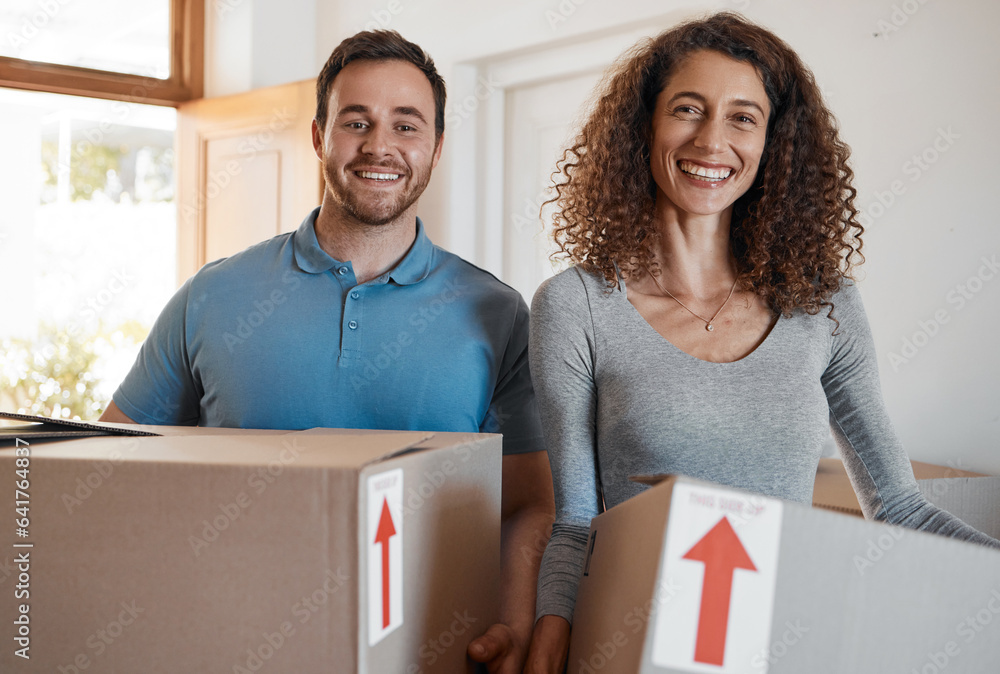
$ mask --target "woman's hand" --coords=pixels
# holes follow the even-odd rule
[[[523,674],[562,674],[565,670],[569,650],[571,627],[570,623],[562,617],[551,615],[547,615],[542,617],[536,622]]]

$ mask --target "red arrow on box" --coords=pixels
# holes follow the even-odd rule
[[[380,518],[374,543],[382,545],[382,605],[383,614],[382,626],[384,630],[390,623],[390,572],[389,539],[397,533],[394,526],[386,498],[384,498]]]
[[[737,568],[753,571],[757,570],[727,518],[723,518],[686,553],[682,558],[704,562],[705,568],[695,652],[695,662],[723,666],[733,578]]]

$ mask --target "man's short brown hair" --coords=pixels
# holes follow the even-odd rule
[[[433,61],[430,56],[415,44],[406,40],[395,30],[376,30],[360,32],[344,40],[335,48],[319,75],[317,81],[317,106],[315,118],[320,128],[325,128],[330,89],[335,78],[344,67],[356,60],[366,60],[379,61],[398,60],[411,63],[423,72],[431,84],[435,102],[435,138],[439,140],[444,131],[446,92],[444,80],[437,71]]]

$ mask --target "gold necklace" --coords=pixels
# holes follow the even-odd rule
[[[712,332],[714,329],[713,322],[725,307],[733,295],[738,282],[738,275],[725,301],[710,319],[706,319],[692,310],[662,286],[656,276],[652,275],[647,268],[646,271],[660,290],[676,302],[695,317],[705,322],[707,331]]]

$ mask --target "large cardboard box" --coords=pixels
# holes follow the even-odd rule
[[[861,517],[864,517],[859,502],[842,461],[838,458],[820,458],[814,485],[813,506]],[[944,466],[911,460],[911,465],[918,484],[921,480],[966,477],[981,477],[983,474],[951,466]]]
[[[0,556],[0,624],[6,625],[0,657],[1,672],[227,673],[268,672],[452,673],[470,671],[465,654],[467,643],[497,619],[500,529],[501,442],[498,435],[361,431],[247,432],[157,428],[166,437],[100,437],[0,449],[0,482],[7,519]],[[26,510],[15,514],[15,489]]]
[[[593,519],[575,615],[568,670],[572,674],[678,673],[683,672],[803,674],[924,674],[997,672],[1000,661],[1000,551],[683,478],[672,477],[653,482],[653,487]]]

